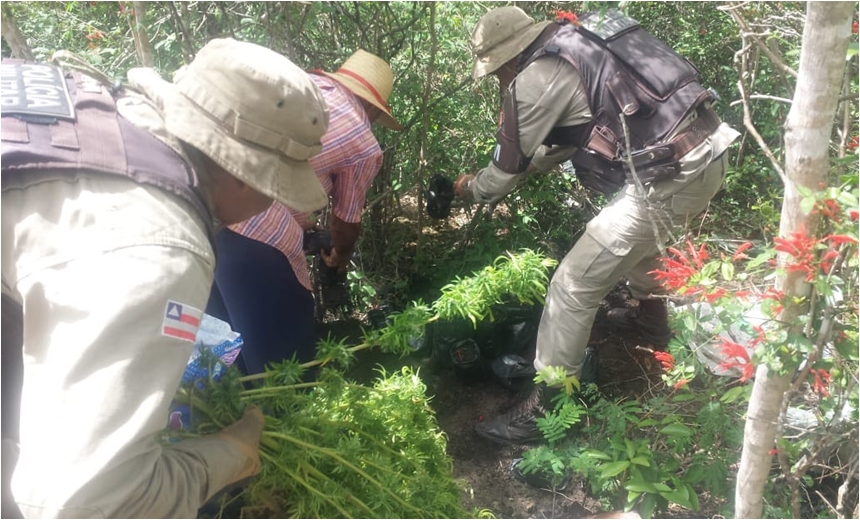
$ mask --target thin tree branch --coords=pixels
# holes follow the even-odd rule
[[[763,152],[769,160],[782,181],[784,185],[788,183],[784,170],[753,124],[748,101],[748,95],[744,86],[744,78],[746,75],[746,63],[745,54],[750,48],[750,44],[745,42],[743,47],[735,53],[734,58],[735,63],[738,64],[738,81],[737,83],[743,105],[744,119],[743,117],[745,127],[754,138]]]

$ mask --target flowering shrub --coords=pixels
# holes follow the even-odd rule
[[[830,369],[844,361],[856,363],[857,318],[858,214],[857,190],[849,191],[834,188],[819,194],[808,194],[804,203],[805,211],[821,215],[821,224],[814,234],[802,229],[786,237],[776,237],[770,247],[756,247],[749,241],[713,258],[706,243],[696,245],[688,241],[683,248],[669,247],[661,268],[652,272],[667,287],[683,297],[686,304],[675,317],[676,338],[668,346],[674,362],[668,363],[661,357],[667,384],[681,388],[701,371],[688,346],[694,351],[709,343],[718,343],[723,359],[718,368],[725,370],[738,369],[741,383],[750,380],[758,363],[766,362],[775,370],[800,365],[809,384],[820,396],[825,396],[832,381]],[[793,303],[805,304],[810,311],[793,324],[781,320],[787,297],[771,284],[777,269],[803,273],[803,280],[814,286],[810,301]],[[703,327],[701,304],[708,304],[718,319],[716,328]],[[790,332],[797,324],[804,333],[799,335]],[[781,266],[777,267],[777,254],[785,255]]]
[[[663,369],[663,380],[676,393],[696,394],[687,385],[696,377],[703,378],[705,388],[717,388],[701,361],[700,351],[719,354],[720,360],[710,367],[716,374],[737,374],[737,384],[722,392],[722,404],[748,398],[757,365],[764,364],[774,373],[794,373],[794,382],[783,404],[783,411],[792,407],[817,421],[816,428],[793,426],[783,413],[783,422],[774,450],[781,472],[774,481],[791,483],[794,497],[805,473],[813,467],[828,468],[834,475],[846,471],[823,455],[856,438],[858,400],[856,384],[858,370],[858,193],[855,175],[852,188],[832,188],[818,194],[806,193],[800,208],[808,214],[821,216],[817,229],[803,229],[760,246],[747,241],[717,253],[705,242],[698,244],[689,241],[682,247],[669,248],[660,268],[652,273],[684,301],[673,318],[675,335],[666,352],[653,353]],[[812,286],[808,298],[791,300],[773,285],[776,274],[800,273],[800,281]],[[774,508],[784,502],[777,496],[769,497]],[[784,311],[789,307],[802,310],[797,317]],[[781,488],[775,484],[770,492],[779,496]]]

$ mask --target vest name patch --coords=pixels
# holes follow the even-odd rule
[[[44,64],[4,64],[0,65],[0,109],[2,115],[45,116],[69,120],[75,120],[74,108],[62,70],[55,66]]]

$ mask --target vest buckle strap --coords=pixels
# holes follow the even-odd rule
[[[721,122],[720,118],[715,114],[713,110],[701,105],[696,109],[698,117],[686,128],[673,138],[671,142],[675,149],[674,159],[679,160],[694,148],[702,143],[720,126]]]

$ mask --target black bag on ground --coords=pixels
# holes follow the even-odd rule
[[[437,366],[443,369],[452,369],[461,377],[468,380],[478,380],[490,375],[498,379],[503,386],[512,387],[516,382],[532,380],[535,372],[532,365],[534,348],[541,311],[541,306],[500,305],[493,308],[494,320],[484,320],[475,327],[468,320],[438,321],[428,326],[428,339]]]
[[[486,320],[479,323],[475,332],[476,340],[485,357],[493,359],[505,354],[516,354],[527,357],[531,357],[530,350],[534,347],[542,310],[541,306],[528,306],[508,304],[493,307],[494,321]]]

